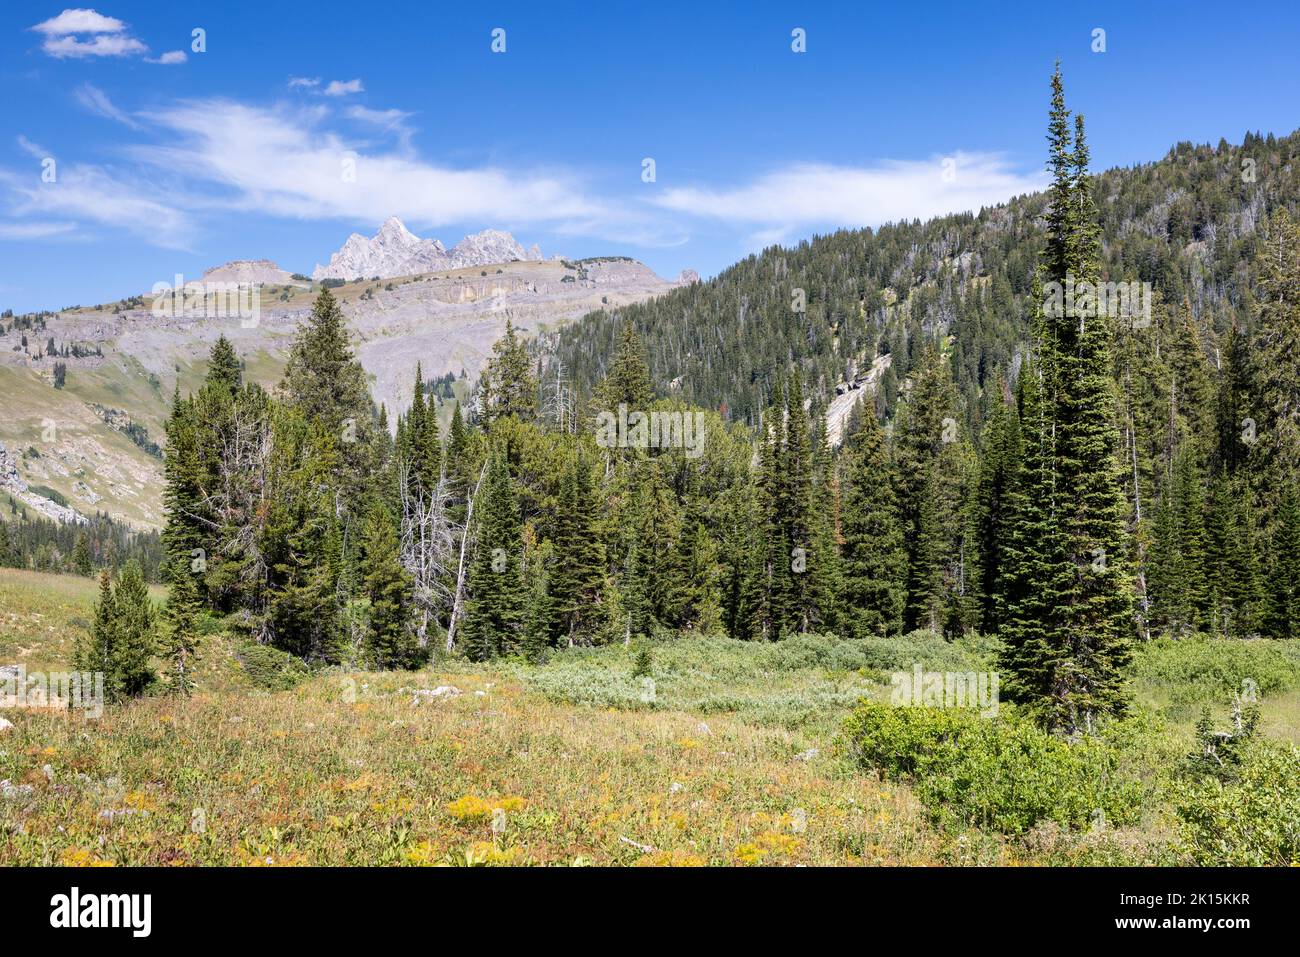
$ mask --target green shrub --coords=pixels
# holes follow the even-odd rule
[[[1270,694],[1293,687],[1300,678],[1300,665],[1281,643],[1268,639],[1252,640],[1199,638],[1178,640],[1163,638],[1140,644],[1135,651],[1135,673],[1139,680],[1167,691],[1173,704],[1200,703],[1208,699],[1225,702],[1244,690],[1247,681],[1253,682],[1258,694]]]
[[[870,666],[885,671],[909,670],[918,662],[925,671],[954,671],[983,670],[996,659],[996,640],[977,636],[950,641],[932,631],[918,630],[904,636],[885,638],[871,637],[854,642]]]
[[[1247,866],[1300,866],[1300,753],[1295,747],[1256,742],[1239,756],[1235,775],[1227,781],[1211,775],[1185,783],[1174,804],[1182,840],[1193,859],[1200,865]]]
[[[236,657],[252,684],[259,688],[270,691],[281,691],[289,689],[310,675],[310,668],[299,658],[281,650],[254,642],[247,642],[236,648]]]
[[[1077,831],[1089,827],[1101,817],[1108,824],[1123,826],[1138,820],[1144,790],[1136,767],[1107,735],[1072,743],[1050,734],[1004,705],[998,716],[989,719],[961,709],[893,707],[864,700],[845,722],[850,748],[863,766],[878,770],[888,778],[908,780],[936,824],[957,828],[978,827],[1009,834],[1022,834],[1046,820]]]

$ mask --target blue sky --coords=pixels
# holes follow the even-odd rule
[[[1025,4],[607,3],[492,4],[275,2],[146,3],[93,0],[94,8],[28,1],[0,8],[0,307],[21,311],[103,301],[235,258],[272,258],[289,270],[309,272],[355,231],[370,235],[388,214],[450,246],[468,232],[500,227],[551,255],[635,255],[667,277],[688,266],[707,276],[771,242],[790,242],[841,226],[869,225],[994,203],[1041,183],[1047,84],[1054,59],[1062,59],[1069,105],[1087,114],[1095,169],[1155,160],[1178,140],[1239,142],[1246,129],[1286,133],[1300,125],[1300,83],[1294,67],[1300,24],[1298,4]],[[806,30],[806,53],[791,51],[793,29]],[[493,29],[505,29],[505,53],[491,52]],[[1093,52],[1095,28],[1105,29],[1105,52]],[[642,181],[645,158],[654,159],[655,182]],[[193,50],[194,29],[203,29],[206,51]],[[42,182],[50,158],[56,179]]]

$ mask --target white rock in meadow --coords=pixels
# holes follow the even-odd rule
[[[0,717],[0,732],[8,731],[14,727],[13,723],[4,718]]]
[[[439,686],[433,689],[417,689],[413,692],[417,703],[421,700],[438,700],[450,698],[454,698],[462,694],[461,690],[454,686]]]

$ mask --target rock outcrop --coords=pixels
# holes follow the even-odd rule
[[[259,283],[265,285],[309,285],[299,280],[295,280],[290,273],[280,268],[275,262],[265,259],[258,260],[235,260],[206,270],[201,279],[205,282],[236,282],[248,284]]]
[[[398,217],[389,217],[371,239],[354,233],[331,258],[327,266],[317,265],[311,276],[317,280],[326,279],[389,278],[427,273],[445,269],[457,269],[520,261],[541,261],[541,250],[535,245],[526,251],[509,232],[490,229],[464,237],[449,252],[438,239],[423,239],[411,233]]]

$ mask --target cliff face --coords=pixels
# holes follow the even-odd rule
[[[407,276],[440,270],[502,264],[517,261],[536,261],[541,259],[540,249],[535,245],[526,251],[508,232],[490,229],[467,236],[448,251],[439,240],[416,237],[397,217],[389,217],[371,239],[355,233],[331,256],[328,266],[317,265],[312,274],[314,279],[368,279]]]
[[[164,427],[174,387],[184,393],[198,389],[211,348],[221,334],[230,339],[245,365],[245,377],[271,388],[277,385],[297,326],[307,318],[318,289],[291,282],[262,285],[256,320],[189,313],[154,315],[151,295],[42,316],[41,326],[0,334],[0,393],[5,397],[0,436],[10,450],[0,461],[0,487],[50,517],[76,521],[76,514],[50,499],[35,500],[28,486],[49,486],[85,515],[97,510],[144,528],[161,525],[161,462],[148,448],[165,443]],[[417,361],[427,379],[466,375],[465,385],[472,385],[509,319],[525,335],[554,329],[593,310],[643,301],[676,287],[639,262],[621,257],[577,262],[528,260],[439,270],[398,279],[349,281],[332,289],[349,321],[354,350],[370,377],[373,397],[387,406],[390,422],[410,404]],[[498,233],[464,251],[471,258],[506,246]],[[50,337],[58,347],[78,345],[78,355],[45,355],[42,347]],[[53,388],[54,363],[66,365],[65,388]],[[21,452],[31,446],[41,454],[24,458]]]

